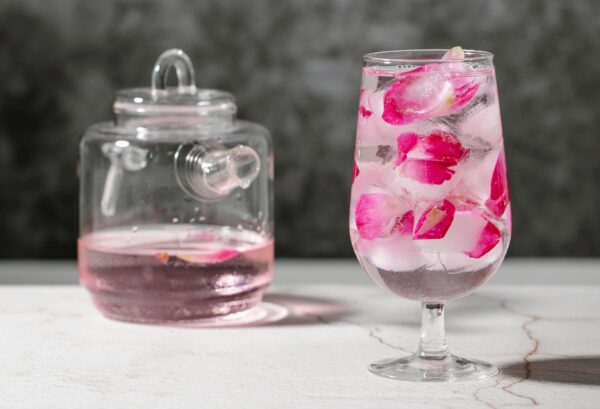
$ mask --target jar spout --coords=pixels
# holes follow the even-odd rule
[[[181,188],[189,195],[201,201],[214,201],[222,199],[238,188],[247,189],[257,177],[260,171],[260,157],[256,151],[247,145],[238,145],[230,149],[224,147],[217,144],[204,145],[196,144],[185,144],[180,146],[175,156],[175,168],[177,180]]]

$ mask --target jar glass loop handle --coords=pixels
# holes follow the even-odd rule
[[[161,54],[157,60],[153,69],[151,83],[152,91],[163,90],[167,89],[167,81],[171,68],[175,68],[178,81],[178,85],[177,89],[179,93],[192,93],[196,92],[194,68],[190,58],[186,53],[179,49],[169,49]]]

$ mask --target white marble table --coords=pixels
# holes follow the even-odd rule
[[[502,367],[502,374],[489,380],[449,384],[419,384],[394,381],[377,377],[365,370],[368,363],[381,358],[404,355],[415,347],[418,335],[418,304],[390,296],[373,285],[291,284],[272,287],[267,298],[269,305],[261,325],[213,329],[190,327],[144,326],[110,321],[101,317],[93,308],[84,290],[76,286],[0,286],[0,408],[273,408],[523,408],[600,408],[600,287],[594,286],[490,285],[471,297],[449,304],[447,311],[447,333],[452,352],[491,361]]]

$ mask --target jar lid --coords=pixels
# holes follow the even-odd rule
[[[170,49],[160,55],[152,71],[151,88],[133,88],[117,91],[113,108],[116,118],[117,125],[143,127],[178,127],[226,125],[233,122],[237,109],[233,94],[224,91],[209,89],[198,89],[195,85],[195,74],[191,59],[180,49]],[[178,82],[177,87],[167,87],[167,79],[172,67],[175,69]]]

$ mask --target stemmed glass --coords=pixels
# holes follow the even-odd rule
[[[398,295],[422,302],[422,327],[418,351],[409,357],[389,359],[374,363],[368,368],[375,374],[394,379],[418,381],[449,381],[479,379],[497,374],[497,368],[485,362],[464,359],[451,354],[446,345],[444,326],[444,302],[467,295],[485,283],[498,270],[507,250],[511,233],[511,215],[497,87],[491,53],[455,47],[449,50],[413,50],[377,52],[365,55],[360,94],[350,212],[350,232],[353,248],[362,267],[378,285]]]

